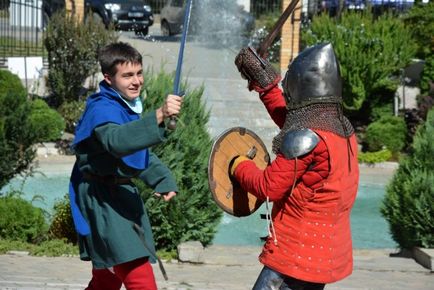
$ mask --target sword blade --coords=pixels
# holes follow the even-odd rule
[[[182,68],[184,49],[187,37],[190,20],[191,10],[192,4],[192,0],[188,0],[187,4],[184,17],[183,30],[180,46],[179,50],[178,59],[175,77],[173,91],[175,95],[179,95],[180,91],[180,84]]]
[[[288,6],[283,13],[276,22],[270,32],[266,37],[260,44],[258,50],[257,48],[257,52],[261,57],[265,57],[266,54],[268,49],[277,36],[281,29],[284,24],[289,17],[295,9],[298,2],[298,0],[292,0]]]

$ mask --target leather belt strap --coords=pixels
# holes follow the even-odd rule
[[[94,181],[106,184],[112,184],[110,185],[117,184],[131,184],[131,178],[118,177],[113,175],[103,176],[93,174],[89,173],[83,173],[83,176],[85,180],[90,181]]]

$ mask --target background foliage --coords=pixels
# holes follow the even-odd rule
[[[343,92],[345,109],[360,117],[369,116],[372,108],[385,103],[393,105],[393,99],[398,83],[398,79],[393,79],[392,76],[399,74],[400,70],[406,66],[414,56],[417,48],[412,39],[409,31],[398,17],[386,14],[375,19],[371,13],[367,11],[363,13],[344,13],[340,19],[334,19],[324,14],[314,18],[310,26],[302,32],[302,39],[305,46],[323,42],[331,42],[335,50],[341,65],[341,73],[344,81]]]
[[[419,128],[414,138],[411,154],[406,158],[401,159],[399,167],[387,189],[387,192],[381,208],[381,213],[389,223],[390,228],[393,239],[398,243],[401,248],[411,248],[415,246],[429,248],[434,247],[434,140],[434,108],[429,113],[425,124]]]
[[[174,199],[167,203],[153,197],[152,191],[142,183],[139,184],[150,218],[155,240],[158,248],[168,250],[174,250],[179,243],[192,240],[199,241],[206,245],[210,244],[214,236],[222,214],[213,201],[208,187],[207,168],[208,158],[211,146],[211,139],[206,129],[209,116],[201,100],[203,88],[191,90],[184,85],[186,93],[181,114],[176,129],[171,133],[166,142],[157,147],[153,148],[153,152],[171,169],[177,181],[180,191]],[[146,110],[155,109],[161,105],[166,95],[171,92],[173,85],[173,76],[162,72],[154,75],[149,70],[145,75],[145,90],[147,97],[145,101]]]

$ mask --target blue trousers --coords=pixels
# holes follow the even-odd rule
[[[265,266],[264,266],[252,290],[323,290],[326,284],[315,283],[299,280],[279,273]]]

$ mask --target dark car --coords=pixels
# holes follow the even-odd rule
[[[154,20],[152,11],[150,5],[146,2],[142,0],[86,0],[85,3],[87,13],[92,13],[92,17],[96,20],[101,21],[108,27],[112,22],[116,29],[127,31],[131,30],[144,35],[148,34],[149,27],[152,25]]]
[[[112,23],[117,30],[134,31],[138,34],[148,35],[149,26],[153,25],[154,17],[150,5],[145,0],[85,0],[85,17],[92,17],[96,21],[101,21],[108,28]],[[44,19],[49,19],[49,17],[57,11],[65,8],[65,0],[43,0],[42,6]]]
[[[244,10],[232,0],[223,0],[219,1],[211,0],[203,0],[199,1],[193,1],[191,14],[189,31],[193,34],[200,34],[214,37],[225,34],[233,34],[250,35],[255,27],[255,20],[253,16]],[[184,19],[186,0],[168,0],[166,4],[162,9],[160,14],[161,20],[161,32],[164,36],[168,36],[181,33]]]

